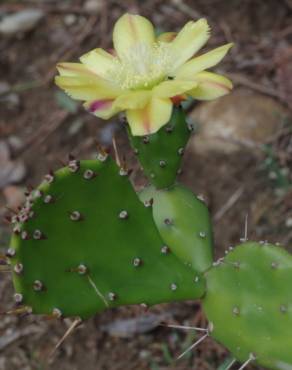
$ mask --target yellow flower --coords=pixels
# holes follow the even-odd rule
[[[84,101],[84,106],[91,112],[100,118],[107,119],[122,111],[126,111],[127,119],[133,135],[142,135],[154,133],[170,119],[173,103],[181,98],[188,96],[201,100],[211,100],[227,94],[232,88],[232,83],[225,77],[205,70],[215,66],[226,54],[233,44],[226,44],[202,55],[194,57],[207,41],[210,35],[208,23],[205,19],[188,22],[178,34],[168,32],[156,37],[153,26],[146,18],[138,15],[125,14],[116,22],[113,32],[114,53],[109,53],[99,47],[80,57],[81,63],[60,63],[56,66],[60,74],[55,80],[56,84],[73,98]]]

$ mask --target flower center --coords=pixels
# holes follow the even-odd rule
[[[165,78],[170,70],[171,66],[171,56],[168,45],[164,43],[156,43],[152,46],[142,43],[136,44],[128,50],[127,54],[123,55],[120,60],[117,60],[117,66],[110,73],[113,80],[123,89],[131,89],[133,90],[143,88],[149,89],[151,88]]]

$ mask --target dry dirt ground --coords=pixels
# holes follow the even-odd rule
[[[5,1],[0,3],[0,23],[8,14],[26,9],[40,9],[44,16],[31,30],[7,35],[0,34],[0,212],[3,217],[7,212],[5,204],[15,208],[21,199],[23,190],[30,184],[36,185],[50,168],[57,169],[60,160],[65,160],[70,152],[81,158],[92,157],[96,151],[95,140],[104,145],[111,145],[112,134],[116,136],[120,152],[125,154],[130,164],[137,168],[134,157],[129,150],[125,134],[117,120],[105,123],[89,115],[58,92],[53,83],[56,62],[77,60],[79,55],[97,46],[110,47],[112,23],[125,11],[132,11],[150,17],[160,31],[178,29],[190,18],[207,17],[212,27],[213,35],[207,47],[212,47],[231,41],[237,43],[219,71],[229,74],[235,84],[235,90],[242,87],[250,93],[273,99],[289,116],[292,103],[292,47],[292,5],[290,0],[229,0],[164,1],[160,0],[130,1],[35,0],[31,1]],[[217,369],[229,355],[221,346],[208,339],[194,351],[180,361],[175,361],[176,356],[195,339],[197,335],[157,326],[160,321],[169,321],[181,324],[206,325],[205,319],[197,302],[159,305],[145,313],[141,307],[122,308],[108,311],[82,324],[52,358],[48,355],[70,323],[51,321],[36,317],[0,316],[0,370],[65,370],[170,369],[192,369],[209,370]],[[255,146],[240,142],[240,149],[230,152],[207,150],[203,154],[190,145],[184,159],[184,171],[179,180],[197,193],[203,193],[207,198],[214,223],[217,256],[221,256],[227,247],[236,243],[243,236],[245,219],[248,213],[248,238],[279,242],[292,251],[292,173],[292,148],[291,120],[281,117],[271,137],[263,139]],[[0,312],[11,307],[13,291],[9,274],[0,274]],[[9,238],[9,227],[0,223],[0,252],[5,250]],[[138,187],[142,183],[137,172],[132,177]],[[234,120],[245,126],[245,118],[235,115]],[[245,99],[237,99],[238,106],[246,104]],[[197,104],[189,110],[201,109]],[[122,320],[118,328],[116,320]],[[130,317],[134,322],[127,322]]]

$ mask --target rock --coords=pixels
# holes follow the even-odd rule
[[[26,32],[32,30],[36,25],[44,16],[44,12],[39,9],[27,9],[19,12],[7,15],[1,20],[0,25],[0,34],[9,35],[13,35],[20,32]]]
[[[282,126],[284,119],[288,117],[288,112],[285,108],[272,98],[259,94],[250,92],[244,89],[240,89],[230,94],[215,101],[203,103],[191,113],[190,120],[198,124],[198,132],[189,143],[190,148],[202,154],[207,154],[214,151],[229,154],[242,150],[243,147],[250,149],[254,148],[270,139]]]
[[[11,209],[16,209],[23,203],[25,199],[24,192],[25,192],[24,188],[17,186],[13,185],[9,185],[3,189],[3,194],[6,200],[6,202],[7,206]]]
[[[104,5],[104,2],[100,0],[87,0],[84,5],[84,9],[89,13],[94,14],[98,14],[102,9]]]
[[[8,144],[4,141],[0,141],[0,190],[11,184],[17,183],[24,179],[26,172],[26,168],[24,164],[21,160],[17,161],[12,161],[10,158],[11,152]]]

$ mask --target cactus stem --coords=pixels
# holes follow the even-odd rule
[[[78,318],[74,320],[71,325],[68,329],[63,336],[55,346],[53,350],[51,352],[49,356],[50,357],[52,357],[55,353],[56,351],[68,337],[74,330],[82,321],[81,318]]]
[[[242,365],[238,370],[242,370],[246,368],[247,365],[248,367],[248,364],[256,359],[255,355],[252,353],[250,353],[249,357]]]
[[[102,300],[106,307],[109,307],[109,305],[105,297],[104,296],[97,287],[96,285],[89,275],[87,275],[88,280],[90,284],[93,288],[99,298]]]
[[[194,343],[189,347],[182,353],[177,357],[177,360],[181,359],[182,357],[198,345],[203,341],[209,336],[209,331],[201,337]]]

